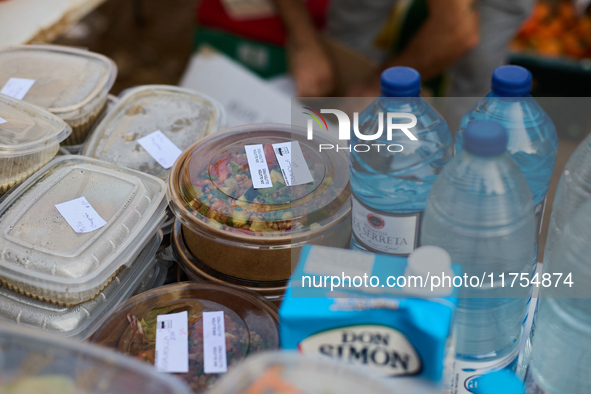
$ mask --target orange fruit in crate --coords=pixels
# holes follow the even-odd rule
[[[552,57],[556,57],[561,55],[563,49],[560,40],[552,37],[552,38],[541,39],[534,45],[539,52],[539,53],[545,56]]]

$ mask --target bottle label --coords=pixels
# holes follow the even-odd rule
[[[536,226],[536,244],[538,244],[542,228],[542,223],[545,210],[546,197],[541,202],[534,207],[535,220]]]
[[[515,372],[517,365],[520,347],[518,346],[513,352],[506,356],[492,361],[485,362],[454,360],[453,371],[451,378],[451,383],[446,394],[461,394],[474,393],[478,387],[479,379],[483,375],[501,370],[507,370]]]
[[[387,213],[371,209],[353,196],[352,201],[352,217],[353,233],[360,244],[370,251],[374,252],[398,255],[408,255],[417,247],[420,222],[422,212],[418,212],[407,214],[397,214]]]

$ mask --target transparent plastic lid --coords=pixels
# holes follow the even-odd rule
[[[211,391],[211,394],[237,394],[241,393],[256,394],[327,394],[331,393],[348,394],[368,393],[377,394],[396,394],[398,391],[392,390],[380,381],[353,368],[343,363],[339,363],[328,358],[305,356],[295,352],[283,352],[267,352],[263,354],[254,356],[229,373],[217,383]]]
[[[0,279],[5,283],[26,293],[56,302],[71,303],[81,302],[91,298],[106,285],[118,270],[132,261],[128,256],[136,256],[146,243],[158,230],[165,217],[166,200],[164,181],[149,175],[120,167],[94,159],[78,156],[60,156],[40,170],[6,198],[0,206]],[[55,205],[81,198],[85,198],[90,205],[106,223],[103,227],[84,233],[77,233],[65,219]]]
[[[72,130],[62,119],[42,109],[19,100],[0,94],[0,158],[7,158],[33,154],[44,150],[61,142],[71,134]]]
[[[118,394],[188,394],[192,392],[183,383],[173,377],[158,373],[151,367],[123,356],[112,351],[88,344],[80,343],[53,335],[20,327],[2,325],[0,327],[0,393],[5,394],[55,393],[64,394],[97,394],[101,393]]]
[[[133,293],[138,291],[149,276],[159,272],[155,255],[163,236],[159,233],[154,236],[129,267],[122,270],[108,286],[104,288],[96,298],[73,306],[62,306],[32,298],[9,289],[0,285],[0,317],[12,323],[54,333],[78,340],[85,340],[98,328],[102,320],[106,318],[119,304],[127,300]]]
[[[128,90],[115,106],[96,128],[86,145],[83,154],[151,174],[163,179],[167,178],[170,171],[161,165],[139,144],[138,140],[159,130],[177,147],[182,151],[198,140],[218,130],[223,121],[224,115],[222,107],[215,100],[191,90],[165,85],[147,85]]]
[[[343,151],[329,150],[319,151],[319,143],[337,144],[328,138],[315,136],[314,141],[308,141],[305,131],[288,125],[270,124],[255,124],[227,129],[213,135],[191,146],[176,160],[169,183],[171,206],[177,217],[194,231],[205,224],[209,229],[203,231],[203,236],[210,237],[212,227],[228,233],[254,237],[286,237],[319,229],[341,218],[349,212],[349,181],[347,156]],[[258,169],[251,168],[245,146],[262,145],[272,187],[256,188],[253,184],[253,172],[257,177]],[[291,143],[283,152],[288,156],[294,154],[292,167],[297,165],[310,175],[311,182],[288,186],[284,177],[286,157],[278,158],[273,145],[281,143]],[[300,147],[304,160],[296,164],[296,143]]]
[[[54,45],[25,45],[23,46],[11,46],[0,48],[0,90],[12,78],[19,78],[35,80],[22,100],[47,108],[51,112],[63,118],[67,118],[71,115],[82,110],[93,110],[86,107],[98,97],[105,95],[109,91],[113,84],[117,74],[116,67],[112,60],[102,55],[84,50]]]
[[[203,331],[204,327],[203,312],[223,312],[226,344],[226,359],[228,371],[246,357],[255,353],[279,348],[277,309],[253,293],[238,291],[218,284],[185,282],[161,287],[135,296],[118,308],[93,336],[92,342],[113,348],[123,353],[152,364],[155,362],[156,321],[158,316],[186,311],[188,315],[189,359],[189,372],[175,374],[188,383],[195,392],[203,391],[210,387],[223,373],[204,373],[204,348]]]

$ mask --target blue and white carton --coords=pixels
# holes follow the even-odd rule
[[[444,364],[453,361],[452,328],[454,312],[457,305],[458,289],[452,285],[454,276],[462,276],[459,265],[452,264],[448,253],[439,247],[429,246],[416,249],[409,257],[383,255],[319,246],[306,245],[303,249],[280,310],[280,336],[282,349],[297,350],[302,353],[320,355],[364,368],[374,375],[385,378],[413,377],[441,386],[445,379]]]

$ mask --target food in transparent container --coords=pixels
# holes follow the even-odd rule
[[[287,285],[288,281],[270,282],[252,281],[235,278],[221,273],[212,269],[193,256],[191,252],[187,247],[184,240],[180,221],[177,219],[174,224],[173,231],[171,235],[171,244],[170,249],[172,256],[179,266],[190,280],[198,282],[211,282],[226,285],[234,288],[238,290],[246,290],[254,292],[263,297],[278,307],[281,305]]]
[[[70,135],[71,129],[63,120],[42,109],[16,99],[0,94],[0,195],[6,193],[11,187],[27,178],[43,166],[55,156],[62,141]]]
[[[165,184],[162,180],[143,173],[119,167],[99,160],[78,156],[59,156],[30,178],[0,203],[0,281],[6,286],[26,295],[68,306],[92,299],[106,286],[124,266],[128,266],[151,238],[157,233],[166,216]],[[107,224],[93,231],[84,233],[76,233],[54,205],[84,197]]]
[[[351,230],[348,160],[343,150],[319,150],[319,144],[337,144],[326,137],[318,136],[312,141],[308,140],[305,130],[286,125],[270,124],[254,124],[227,129],[205,138],[184,151],[174,164],[169,180],[168,191],[171,209],[181,222],[185,243],[194,256],[204,264],[221,273],[239,279],[268,282],[288,281],[292,270],[292,260],[296,262],[302,245],[309,243],[345,248],[348,244]],[[299,143],[307,167],[313,179],[311,183],[287,186],[273,148],[272,143]],[[263,145],[272,184],[270,188],[254,189],[245,149],[245,145]]]
[[[268,352],[254,356],[230,372],[215,385],[209,393],[214,394],[357,394],[361,393],[384,394],[407,393],[407,391],[400,391],[392,390],[382,382],[374,377],[361,372],[343,363],[339,363],[328,358],[306,356],[293,352]]]
[[[276,308],[253,293],[235,290],[228,287],[210,283],[199,283],[185,282],[161,287],[141,294],[132,298],[118,308],[93,336],[91,342],[112,348],[140,360],[153,364],[155,359],[156,316],[187,311],[189,334],[189,372],[175,374],[180,378],[187,382],[194,392],[203,392],[219,379],[222,373],[204,373],[203,312],[224,312],[224,318],[227,366],[229,371],[245,358],[262,351],[277,349],[279,345],[278,330],[278,317]]]
[[[162,283],[162,269],[157,262],[155,255],[162,238],[162,234],[158,233],[150,240],[146,246],[130,265],[122,270],[94,299],[75,305],[67,307],[35,299],[11,290],[0,285],[0,318],[15,324],[54,333],[77,340],[84,340],[91,336],[105,318],[121,303],[125,301],[135,293],[147,290]]]
[[[179,380],[167,375],[158,373],[151,367],[108,350],[88,344],[79,343],[47,333],[30,330],[25,328],[0,324],[0,393],[5,394],[107,394],[188,394],[192,392]]]
[[[72,127],[72,133],[62,144],[67,145],[76,145],[82,143],[105,107],[108,92],[113,85],[117,74],[116,64],[105,56],[84,50],[55,45],[21,45],[0,48],[0,90],[12,78],[30,79],[35,81],[22,100],[46,109],[61,118]]]
[[[187,89],[165,85],[146,85],[127,90],[96,128],[90,136],[83,151],[83,155],[115,163],[121,166],[142,171],[166,180],[170,171],[162,166],[138,143],[139,139],[159,130],[175,145],[182,151],[203,137],[215,132],[223,125],[225,116],[222,106],[216,101],[200,93]]]

